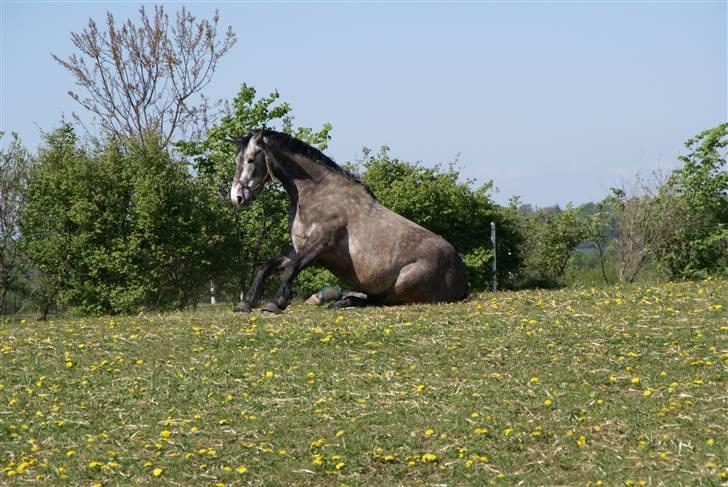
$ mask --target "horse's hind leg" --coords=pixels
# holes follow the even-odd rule
[[[362,307],[366,306],[370,304],[369,299],[365,297],[352,296],[348,296],[343,298],[328,305],[327,308],[331,309],[335,309],[353,307]]]
[[[432,286],[437,284],[433,282],[432,275],[432,267],[426,262],[420,261],[416,261],[405,266],[401,269],[393,288],[386,299],[386,304],[403,304],[407,303],[432,301]]]

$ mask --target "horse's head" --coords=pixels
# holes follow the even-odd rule
[[[231,189],[230,195],[232,203],[238,207],[249,205],[267,181],[271,180],[263,144],[263,137],[262,133],[234,140],[238,143],[238,149],[236,157],[236,170]]]

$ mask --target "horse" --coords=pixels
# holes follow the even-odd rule
[[[412,303],[452,302],[466,299],[468,292],[464,263],[452,245],[443,238],[381,205],[367,185],[317,149],[287,134],[269,129],[262,129],[234,139],[237,144],[236,169],[230,192],[231,201],[239,209],[248,205],[264,187],[274,179],[281,183],[289,198],[289,233],[293,244],[286,251],[271,258],[262,265],[249,290],[235,307],[235,311],[248,312],[260,301],[264,282],[273,271],[281,271],[281,284],[271,300],[262,306],[262,310],[277,314],[286,308],[292,297],[292,284],[297,274],[308,265],[321,265],[354,289],[367,295],[366,304],[381,305],[398,305]]]

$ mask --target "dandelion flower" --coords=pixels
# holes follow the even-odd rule
[[[155,468],[152,472],[152,474],[154,477],[158,477],[162,475],[163,471],[163,469],[161,468]]]
[[[421,456],[422,461],[426,463],[428,463],[433,462],[437,460],[437,455],[432,453],[426,453]]]

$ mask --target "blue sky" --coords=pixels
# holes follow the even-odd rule
[[[276,89],[293,106],[296,124],[317,127],[328,121],[335,127],[328,154],[341,163],[357,158],[363,145],[376,148],[386,143],[397,157],[427,164],[446,163],[458,156],[463,175],[482,182],[492,179],[500,189],[494,199],[504,204],[511,195],[520,195],[523,201],[542,206],[599,200],[613,186],[641,171],[672,168],[685,140],[728,119],[726,2],[702,2],[336,3],[251,3],[219,1],[186,3],[194,15],[209,16],[217,6],[224,26],[231,25],[240,41],[221,62],[207,96],[231,99],[244,81],[264,94]],[[48,131],[79,108],[66,93],[73,88],[73,78],[51,59],[50,52],[66,58],[73,51],[69,33],[82,30],[90,16],[101,23],[108,9],[120,20],[136,16],[139,2],[16,2],[1,0],[0,130],[18,132],[29,147],[38,146],[41,129]],[[181,3],[167,3],[167,10],[175,11]]]

